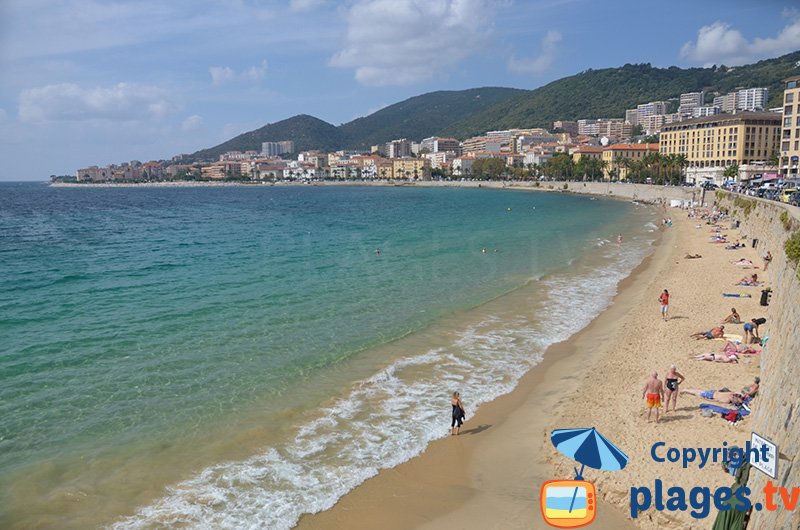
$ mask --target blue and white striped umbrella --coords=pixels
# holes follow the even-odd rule
[[[623,469],[629,460],[628,456],[593,428],[567,429],[554,430],[551,434],[551,440],[558,451],[585,466],[606,471],[617,471]],[[580,472],[578,476],[582,475],[583,467]]]

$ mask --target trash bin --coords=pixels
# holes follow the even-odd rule
[[[771,290],[769,289],[765,289],[761,291],[760,304],[762,306],[768,306],[770,301],[771,294]]]
[[[752,248],[756,248],[756,247],[758,243],[758,239],[753,239],[752,242]]]

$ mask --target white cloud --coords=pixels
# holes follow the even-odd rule
[[[308,11],[313,9],[325,3],[325,0],[290,0],[289,4],[291,10],[296,11]]]
[[[265,77],[267,69],[267,60],[262,60],[260,65],[251,67],[238,73],[229,67],[220,67],[216,66],[208,68],[212,79],[212,85],[219,86],[237,80],[255,82],[261,81]]]
[[[541,41],[541,51],[539,56],[534,58],[521,58],[511,57],[508,64],[509,69],[513,72],[523,74],[540,74],[545,72],[551,67],[557,52],[557,45],[563,40],[560,31],[550,30]]]
[[[190,132],[198,129],[202,125],[203,121],[202,117],[198,115],[192,115],[187,118],[182,122],[181,127],[182,131],[186,132]]]
[[[220,85],[233,80],[235,77],[235,73],[231,68],[227,67],[210,67],[209,69],[212,79],[212,84],[216,85]]]
[[[84,88],[72,83],[59,84],[22,90],[19,97],[19,116],[21,121],[28,122],[105,120],[116,121],[127,121],[160,118],[177,108],[164,89],[152,86],[122,83],[109,87]]]
[[[701,27],[695,42],[688,42],[683,45],[680,52],[681,57],[708,66],[712,64],[740,65],[767,58],[779,56],[800,49],[800,18],[796,10],[785,10],[783,14],[792,20],[775,37],[746,39],[741,32],[733,28],[729,24],[719,21],[707,26]]]
[[[355,68],[355,79],[365,85],[406,85],[428,80],[452,67],[481,48],[491,31],[493,18],[492,0],[356,0],[346,13],[347,33],[345,46],[331,58],[330,65],[345,68]]]

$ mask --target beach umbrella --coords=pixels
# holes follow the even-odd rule
[[[628,456],[593,428],[563,429],[554,430],[551,434],[551,441],[558,451],[572,459],[582,464],[581,472],[576,474],[578,478],[582,475],[583,466],[588,466],[595,469],[610,471],[617,471],[623,469],[628,461]]]
[[[628,461],[628,456],[593,428],[563,429],[554,430],[551,434],[551,441],[558,451],[572,459],[583,464],[579,473],[575,467],[576,480],[583,480],[582,474],[585,466],[606,471],[617,471],[623,469]],[[576,487],[569,510],[571,513],[578,490]]]

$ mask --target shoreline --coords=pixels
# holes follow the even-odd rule
[[[546,435],[551,418],[539,411],[558,409],[566,398],[579,390],[580,377],[607,351],[595,351],[584,357],[577,352],[596,342],[609,341],[613,324],[623,318],[644,284],[649,283],[668,259],[674,232],[660,232],[654,244],[655,250],[618,284],[612,303],[586,326],[566,340],[552,345],[545,350],[543,360],[522,377],[513,391],[481,406],[477,414],[469,416],[460,436],[436,440],[420,455],[396,467],[382,471],[341,498],[333,508],[319,513],[303,515],[295,528],[300,530],[329,529],[368,529],[378,527],[401,530],[411,528],[427,530],[457,528],[549,528],[538,516],[539,488],[544,481],[561,477],[553,474],[547,451],[537,449],[549,441]],[[602,501],[596,522],[604,527],[636,529],[621,511]],[[401,498],[402,504],[385,502],[390,498]]]
[[[686,218],[685,211],[674,210],[669,214],[677,217],[674,227],[662,231],[654,252],[620,283],[612,303],[577,334],[546,349],[543,361],[522,377],[514,391],[482,406],[474,417],[469,416],[461,435],[434,441],[421,455],[397,467],[382,471],[340,499],[331,510],[303,516],[296,527],[301,530],[374,528],[436,530],[454,528],[549,528],[539,516],[539,490],[545,480],[572,478],[573,462],[559,454],[551,445],[548,433],[555,428],[594,427],[631,456],[631,465],[618,473],[586,472],[586,477],[597,485],[599,508],[595,524],[600,528],[708,528],[715,514],[713,507],[708,519],[693,519],[688,512],[645,511],[634,521],[628,516],[630,487],[649,486],[659,477],[668,485],[717,487],[730,485],[731,479],[717,464],[704,469],[655,463],[648,452],[654,442],[664,440],[668,447],[721,447],[723,443],[741,445],[748,439],[751,418],[734,427],[718,417],[702,418],[698,405],[704,401],[693,396],[679,396],[677,412],[662,416],[661,424],[647,423],[640,392],[649,371],[656,370],[662,378],[672,362],[687,379],[682,388],[741,388],[760,372],[758,355],[733,365],[690,360],[695,354],[721,349],[722,342],[690,340],[689,333],[716,324],[726,313],[731,302],[718,294],[736,289],[730,287],[743,272],[728,263],[734,255],[757,259],[754,249],[733,253],[708,243],[708,228],[704,222]],[[655,299],[665,286],[673,296],[670,321],[662,323]],[[736,300],[735,305],[745,318],[761,315],[755,298]],[[701,260],[683,260],[685,253],[703,253]]]
[[[573,181],[487,181],[476,180],[468,181],[416,181],[364,180],[362,181],[325,181],[303,182],[293,181],[273,182],[228,182],[200,181],[179,181],[140,183],[45,183],[48,187],[78,189],[125,188],[191,188],[214,187],[253,187],[257,188],[286,187],[394,187],[402,188],[427,187],[455,188],[494,189],[572,193],[600,196],[613,199],[636,200],[648,203],[660,203],[670,199],[686,201],[698,201],[704,196],[698,188],[671,187],[637,183],[596,181],[589,182]]]

